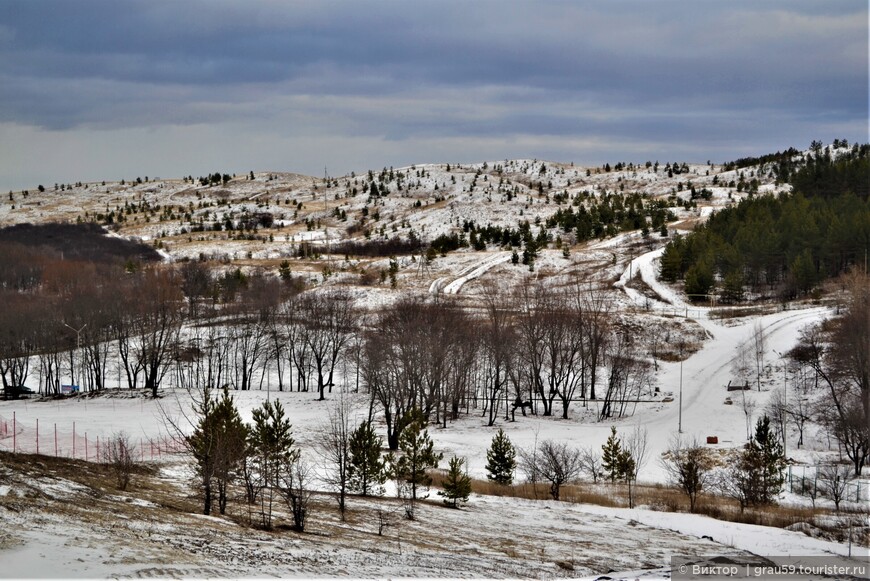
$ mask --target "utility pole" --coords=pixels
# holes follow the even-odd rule
[[[329,178],[327,168],[325,165],[324,170],[324,183],[325,187],[324,198],[324,211],[328,211],[328,198],[327,193],[329,186]]]
[[[680,372],[679,395],[679,403],[678,426],[678,433],[682,434],[682,408],[683,374],[683,342],[681,341],[679,345],[680,351]]]
[[[781,360],[783,367],[783,397],[782,404],[784,409],[779,411],[782,417],[783,431],[782,438],[783,444],[783,452],[784,456],[787,455],[787,420],[788,416],[787,409],[787,369],[786,356],[776,350],[772,350]]]

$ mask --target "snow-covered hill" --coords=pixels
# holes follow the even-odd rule
[[[473,306],[494,289],[506,290],[532,278],[556,285],[579,282],[603,296],[626,323],[659,329],[664,350],[674,354],[681,339],[695,344],[681,359],[657,360],[642,397],[623,417],[599,423],[595,401],[574,403],[567,419],[526,415],[491,426],[475,410],[431,434],[439,452],[466,458],[471,476],[485,478],[486,450],[495,430],[503,426],[516,446],[527,449],[544,440],[566,441],[577,447],[599,450],[614,426],[624,435],[639,425],[648,432],[650,447],[639,480],[650,485],[667,481],[660,459],[674,437],[703,442],[714,435],[720,449],[740,448],[747,439],[747,416],[760,414],[786,378],[781,355],[794,346],[800,329],[832,314],[820,303],[772,307],[751,317],[723,319],[714,307],[688,304],[679,290],[658,281],[658,261],[667,238],[656,231],[621,229],[583,241],[546,221],[562,209],[591,208],[609,198],[637,195],[644,205],[658,204],[670,214],[666,232],[684,231],[753,191],[782,193],[790,188],[775,181],[771,167],[753,166],[730,171],[716,164],[657,163],[590,168],[539,160],[506,160],[467,165],[427,164],[327,179],[275,172],[241,175],[209,187],[190,179],[95,183],[12,192],[0,207],[0,226],[26,222],[94,220],[108,225],[116,236],[138,238],[158,247],[168,262],[190,259],[212,260],[217,265],[276,272],[282,260],[314,287],[340,285],[349,289],[360,307],[377,309],[411,293],[441,294]],[[800,533],[721,523],[705,517],[659,513],[647,507],[629,510],[475,496],[466,512],[447,512],[426,506],[423,521],[439,525],[403,524],[385,543],[360,523],[323,525],[322,540],[294,539],[278,559],[277,539],[264,533],[232,545],[241,557],[214,565],[209,547],[242,534],[235,526],[215,519],[183,518],[166,527],[154,524],[157,513],[127,519],[110,533],[111,559],[97,555],[103,525],[81,514],[64,527],[58,515],[30,505],[24,514],[0,507],[0,517],[18,531],[0,538],[0,562],[13,577],[27,573],[13,566],[41,557],[46,566],[37,573],[62,571],[72,576],[236,576],[289,575],[538,577],[623,572],[612,576],[665,576],[670,556],[682,554],[845,554],[845,545],[814,540]],[[102,397],[0,402],[0,449],[35,451],[42,430],[44,454],[52,425],[63,456],[71,452],[65,438],[84,433],[92,443],[124,429],[144,447],[166,436],[166,416],[176,417],[190,407],[187,393],[166,388],[161,399]],[[498,244],[457,250],[425,262],[421,253],[396,256],[397,285],[371,283],[366,273],[386,271],[393,257],[362,257],[332,252],[338,245],[391,239],[431,241],[451,234],[469,236],[469,224],[514,229],[527,220],[534,235],[543,229],[550,239],[531,269],[512,260],[512,248]],[[263,389],[235,394],[244,420],[266,399],[283,400],[298,441],[315,462],[317,434],[333,401],[316,402],[312,393],[276,392],[267,376]],[[739,346],[750,340],[758,327],[765,330],[765,367],[757,390],[741,393],[737,403],[726,390]],[[792,433],[787,452],[797,471],[838,452],[828,439],[809,434],[799,450]],[[188,482],[177,457],[160,458],[162,478],[179,488]],[[15,504],[10,472],[0,472],[0,505]],[[181,555],[175,568],[160,567],[160,551],[167,542]],[[467,534],[450,547],[464,556],[453,562],[436,539]],[[81,561],[64,538],[79,538],[88,550]],[[368,405],[366,394],[351,394],[362,416]],[[808,502],[787,491],[781,500],[801,504]],[[130,530],[137,532],[132,549],[122,546]],[[500,534],[506,520],[522,533]],[[373,565],[367,558],[369,551],[380,556]],[[194,529],[207,520],[206,533]],[[596,538],[586,546],[577,539]]]

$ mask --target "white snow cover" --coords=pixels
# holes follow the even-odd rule
[[[682,554],[846,555],[849,547],[790,531],[724,522],[697,515],[475,496],[464,511],[446,511],[424,505],[422,522],[445,522],[441,535],[479,529],[516,544],[500,555],[488,553],[474,539],[461,546],[461,558],[443,554],[436,538],[430,551],[412,553],[375,546],[361,537],[357,546],[240,530],[220,519],[204,520],[227,530],[219,540],[209,539],[226,554],[217,561],[167,562],[165,547],[188,542],[191,531],[173,538],[174,524],[138,523],[137,539],[154,538],[127,548],[124,527],[116,534],[46,515],[35,517],[0,508],[1,529],[16,530],[12,541],[0,530],[0,569],[5,577],[211,577],[215,576],[492,577],[612,576],[629,578],[666,576],[669,557]],[[736,348],[752,336],[756,323],[766,330],[766,358],[774,370],[761,391],[745,392],[761,411],[780,381],[778,356],[793,347],[800,329],[833,314],[826,306],[803,308],[725,322],[710,317],[709,307],[687,304],[682,295],[656,278],[663,247],[639,254],[626,263],[626,246],[640,241],[638,232],[588,244],[566,260],[556,251],[543,250],[535,268],[560,274],[580,259],[603,263],[595,278],[621,291],[617,304],[654,317],[680,317],[698,324],[707,336],[700,349],[681,363],[659,361],[651,388],[658,387],[661,395],[637,406],[629,417],[598,423],[596,404],[573,404],[567,420],[524,415],[489,427],[475,411],[442,429],[429,429],[438,451],[466,459],[471,476],[485,478],[486,450],[496,430],[503,427],[515,445],[527,449],[548,438],[599,450],[614,424],[622,434],[640,426],[649,433],[649,459],[639,472],[642,483],[667,481],[659,459],[681,426],[683,441],[717,436],[720,448],[738,448],[746,442],[746,421],[740,405],[724,405]],[[519,219],[545,218],[557,210],[553,201],[538,196],[530,180],[545,180],[568,193],[618,191],[620,178],[650,196],[668,196],[680,180],[713,190],[713,199],[697,212],[676,211],[680,219],[696,219],[737,201],[744,194],[711,184],[716,174],[722,184],[738,177],[739,171],[721,172],[721,167],[691,164],[689,175],[673,176],[646,169],[605,173],[535,160],[488,162],[489,171],[498,164],[519,191],[510,202],[496,190],[499,177],[484,173],[470,186],[482,164],[447,167],[435,164],[402,168],[407,189],[389,194],[374,206],[389,237],[393,227],[404,236],[411,230],[425,239],[458,230],[463,220],[514,227]],[[269,207],[285,230],[268,243],[209,238],[208,233],[195,233],[193,242],[168,242],[161,252],[167,260],[213,253],[273,259],[290,256],[290,242],[326,240],[325,228],[307,232],[292,217],[291,201],[307,204],[308,217],[327,220],[333,207],[356,211],[369,204],[364,195],[333,200],[311,190],[313,177],[258,173],[256,181],[232,180],[223,195],[218,188],[197,188],[177,180],[134,187],[85,185],[60,197],[46,193],[50,206],[34,192],[14,210],[0,205],[0,223],[43,220],[55,213],[78,214],[96,190],[117,205],[138,196],[160,203],[197,203],[197,195],[236,198],[234,212]],[[160,400],[114,397],[0,401],[0,449],[33,451],[38,437],[42,453],[53,453],[55,431],[60,455],[71,455],[74,435],[92,443],[124,430],[141,445],[141,453],[165,464],[163,476],[177,483],[189,479],[178,458],[150,445],[168,436],[166,417],[181,419],[190,404],[188,394],[166,390]],[[402,263],[403,283],[422,292],[467,295],[477,279],[510,280],[523,270],[510,267],[510,251],[494,250],[482,253],[458,252],[434,260],[429,273],[410,272],[418,267]],[[338,394],[329,394],[326,402],[315,401],[315,393],[276,392],[266,380],[267,390],[233,393],[244,420],[266,399],[281,399],[290,416],[296,438],[312,461],[320,461],[315,449],[317,431]],[[401,295],[388,289],[351,287],[361,306],[374,309],[388,305]],[[825,439],[809,437],[804,450],[789,442],[788,455],[798,462],[834,453]],[[139,223],[120,234],[156,240],[163,225]],[[547,553],[535,566],[507,558],[514,551]],[[356,404],[359,420],[366,416],[368,396],[347,394]],[[552,565],[559,559],[583,562],[573,573]],[[257,547],[250,560],[231,557],[248,543]],[[651,298],[629,286],[638,277],[657,298]],[[61,482],[43,486],[53,496],[70,492]],[[790,188],[767,181],[759,191],[785,192]],[[16,494],[0,474],[0,498]],[[344,224],[329,229],[329,239],[340,239]],[[76,457],[97,454],[78,443]],[[853,554],[868,558],[867,547],[852,547]],[[425,534],[424,525],[400,534]],[[386,265],[386,259],[369,263],[373,269]],[[229,209],[211,207],[200,211],[225,212]]]

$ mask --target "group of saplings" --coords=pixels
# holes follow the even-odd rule
[[[527,450],[515,448],[502,429],[494,436],[487,454],[486,470],[490,481],[503,485],[512,485],[515,468],[520,468],[529,483],[549,483],[549,493],[553,500],[560,500],[561,486],[578,481],[585,471],[596,483],[599,479],[627,485],[629,507],[633,507],[636,500],[635,483],[648,455],[647,431],[637,427],[623,439],[614,426],[599,455],[594,450],[575,448],[564,442],[546,440]],[[702,492],[711,492],[730,497],[738,501],[742,512],[746,507],[774,504],[783,487],[786,461],[779,435],[774,431],[768,416],[758,419],[754,435],[744,449],[735,452],[723,462],[717,462],[708,449],[696,442],[685,444],[677,437],[660,459],[670,482],[688,497],[690,513],[695,511],[698,497]]]
[[[265,529],[273,528],[273,506],[283,501],[292,516],[294,529],[303,532],[311,505],[313,470],[293,436],[291,425],[279,400],[266,401],[252,412],[252,424],[243,422],[227,389],[215,396],[206,390],[195,402],[195,429],[184,439],[195,461],[203,496],[203,513],[211,514],[216,496],[220,515],[226,512],[230,485],[242,483],[250,522]],[[404,417],[396,453],[382,453],[383,442],[368,419],[353,427],[346,403],[340,400],[319,438],[318,450],[329,475],[322,480],[333,490],[343,519],[347,495],[382,496],[386,480],[393,479],[407,519],[415,519],[415,505],[432,483],[430,471],[437,468],[444,455],[435,451],[424,414],[415,408]],[[577,481],[586,470],[596,483],[600,479],[627,484],[629,507],[634,506],[638,473],[647,459],[647,432],[639,427],[622,439],[614,426],[599,455],[548,439],[527,450],[516,448],[500,428],[488,448],[486,468],[489,480],[500,485],[512,485],[516,468],[520,468],[530,483],[548,482],[551,499],[560,500],[561,486]],[[734,454],[727,467],[717,466],[709,452],[697,443],[684,445],[677,439],[661,460],[671,482],[687,495],[692,513],[701,492],[711,490],[737,499],[741,507],[772,504],[782,489],[785,458],[780,441],[767,416],[760,418],[748,446]],[[439,493],[445,505],[456,508],[468,500],[472,485],[463,458],[451,457]]]
[[[517,467],[524,473],[528,482],[534,485],[543,481],[549,484],[549,493],[553,500],[560,500],[560,492],[563,485],[577,481],[586,470],[596,483],[600,477],[605,476],[612,482],[623,481],[630,484],[636,481],[638,470],[645,461],[647,453],[647,438],[645,430],[638,429],[623,443],[617,436],[616,428],[612,428],[612,433],[599,454],[590,449],[578,449],[565,442],[545,440],[529,449],[515,448],[506,434],[500,429],[493,438],[487,453],[486,475],[490,481],[505,486],[513,484],[514,473]],[[634,498],[629,493],[630,501]]]
[[[225,515],[232,485],[240,485],[243,489],[250,524],[266,529],[273,529],[273,507],[283,503],[292,517],[294,530],[303,532],[310,512],[314,481],[314,466],[305,458],[292,433],[292,427],[279,400],[266,401],[252,412],[252,424],[243,422],[228,389],[216,395],[205,389],[193,401],[193,429],[184,441],[195,462],[198,484],[202,493],[204,514],[212,514],[217,500],[217,512]],[[415,409],[408,413],[399,440],[397,453],[383,453],[383,439],[377,435],[369,419],[352,428],[346,403],[340,400],[320,436],[315,452],[324,460],[326,476],[320,478],[335,494],[341,516],[345,516],[347,495],[381,496],[387,479],[394,479],[398,498],[402,499],[406,518],[414,520],[416,501],[427,496],[425,490],[433,483],[429,471],[438,467],[444,455],[435,452],[424,415]],[[449,460],[449,466],[438,494],[444,497],[444,504],[455,508],[468,499],[471,487],[464,460],[454,457]]]

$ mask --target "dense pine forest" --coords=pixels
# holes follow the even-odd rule
[[[693,299],[706,300],[712,295],[727,303],[741,302],[753,296],[774,294],[786,299],[809,293],[824,279],[834,277],[856,265],[865,268],[870,244],[870,145],[855,145],[850,148],[829,149],[815,144],[810,153],[798,164],[778,164],[777,173],[793,184],[792,194],[783,196],[755,195],[717,213],[687,236],[678,236],[667,246],[661,260],[661,277],[668,281],[684,280],[686,293]]]

